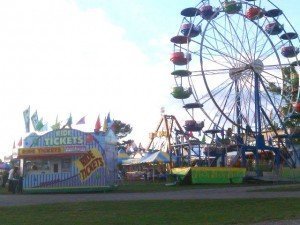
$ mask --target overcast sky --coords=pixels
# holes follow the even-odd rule
[[[0,117],[1,130],[0,157],[11,154],[13,143],[26,136],[23,118],[23,111],[30,105],[32,114],[36,109],[39,116],[50,126],[54,124],[57,116],[61,121],[65,122],[71,112],[74,125],[81,117],[86,116],[86,124],[73,128],[91,132],[99,114],[102,122],[109,111],[112,118],[131,124],[134,132],[128,137],[146,146],[149,140],[148,133],[154,131],[160,118],[160,108],[164,106],[167,114],[174,114],[181,119],[187,117],[180,101],[173,99],[170,94],[174,82],[170,74],[173,68],[169,60],[169,55],[172,50],[172,46],[169,39],[177,33],[182,19],[180,11],[185,8],[195,6],[199,1],[165,0],[156,1],[150,0],[13,0],[6,1],[0,0],[0,73],[2,81],[0,83],[0,102],[1,106]],[[296,30],[299,30],[299,1],[293,0],[288,3],[280,1],[273,1],[278,5],[282,4],[282,8],[289,11],[287,15],[295,25]]]

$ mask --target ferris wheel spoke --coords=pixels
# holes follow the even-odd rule
[[[260,49],[259,53],[257,57],[259,59],[261,56],[266,46],[269,42],[269,40],[266,40],[265,42]]]
[[[232,52],[229,52],[227,45],[225,44],[224,43],[222,40],[218,40],[216,34],[215,30],[213,29],[214,38],[216,42],[216,45],[217,49],[225,49],[227,53],[227,55],[232,55]],[[234,65],[234,61],[231,59],[232,60],[228,59],[228,63],[232,66]],[[223,43],[224,48],[219,47],[218,44],[217,39],[222,45]],[[231,47],[230,50],[232,50]]]
[[[276,110],[275,103],[271,97],[268,91],[266,86],[263,81],[261,77],[259,75],[259,78],[258,78],[260,81],[262,85],[260,86],[262,86],[264,91],[263,93],[264,93],[266,97],[265,96],[265,101],[267,101],[272,105],[275,110]],[[279,101],[281,101],[280,99]]]
[[[255,54],[257,53],[257,49],[259,41],[259,40],[263,40],[263,38],[259,38],[261,34],[262,35],[264,36],[265,35],[262,31],[262,28],[267,20],[266,17],[265,19],[261,26],[260,27],[260,23],[262,19],[259,19],[257,24],[256,25],[256,30],[254,42],[253,41],[254,47],[254,57],[255,59],[260,57],[256,57]]]
[[[275,53],[273,52],[276,52],[283,46],[287,43],[288,43],[288,41],[282,42],[284,41],[279,41],[278,43],[273,46],[270,47],[272,48],[267,49],[263,54],[262,52],[260,59],[263,61],[267,59]]]
[[[234,27],[230,19],[229,18],[229,17],[226,13],[227,17],[226,15],[229,25],[230,25],[230,29],[231,33],[234,33],[234,36],[233,34],[230,36],[235,37],[236,37],[236,38],[240,44],[241,49],[240,52],[244,52],[248,59],[248,61],[251,61],[251,57],[248,53],[247,55],[247,52],[245,48],[245,45],[241,40],[239,37],[239,35],[236,30],[237,28]],[[244,34],[245,33],[242,33],[242,38]],[[240,58],[242,55],[243,54],[240,54]]]
[[[218,30],[216,26],[215,27],[215,23],[213,20],[211,24],[213,26],[219,35],[221,38],[222,36],[222,40],[226,42],[229,46],[232,46],[230,47],[238,53],[236,54],[240,54],[245,61],[247,61],[247,57],[246,59],[242,54],[233,44],[234,43],[232,43],[219,31]],[[236,57],[233,56],[231,57],[236,59]]]
[[[208,39],[209,38],[205,38],[206,42],[212,47],[208,48],[207,47],[207,51],[210,53],[211,57],[213,55],[210,50],[214,51],[216,54],[216,56],[222,56],[229,65],[233,66],[234,57],[231,57],[229,53],[228,54],[226,53],[222,53],[221,50],[222,49],[214,48],[217,47],[213,45]],[[214,61],[219,61],[215,59],[214,59]],[[226,49],[227,51],[227,48]]]
[[[226,53],[220,51],[216,49],[211,48],[205,45],[202,46],[213,51],[217,52],[218,53],[223,57],[225,57],[225,56],[234,60],[241,63],[242,64],[246,64],[246,63],[240,60],[238,60],[235,58],[226,54]],[[231,68],[227,66],[225,66],[228,68]],[[218,62],[215,63],[220,64]]]
[[[253,81],[254,83],[253,75],[252,73],[251,79],[247,78],[245,78],[241,79],[241,84],[243,81],[243,85],[241,87],[242,93],[246,93],[241,97],[243,97],[243,101],[245,106],[245,110],[246,116],[244,116],[247,121],[250,121],[250,113],[253,114],[253,113],[251,110],[251,103],[254,102],[254,97],[253,92],[254,86]]]
[[[262,71],[261,75],[263,79],[265,79],[266,82],[270,82],[274,81],[274,80],[278,82],[279,85],[280,83],[281,85],[284,81],[284,79],[283,78],[269,72],[264,70],[265,71]],[[282,82],[279,83],[279,80],[280,81]]]
[[[226,34],[225,32],[229,30],[227,29],[229,28],[226,28],[231,26],[227,23],[229,23],[228,18],[227,20],[225,16],[224,24],[225,22],[225,25],[223,29],[225,34]],[[235,57],[236,59],[237,57],[237,53],[235,51],[234,52],[232,48],[230,48],[231,55]],[[235,43],[234,38],[232,35],[230,35],[231,39],[231,43]],[[238,65],[234,65],[234,67],[236,66]]]
[[[210,93],[211,93],[212,96],[215,96],[219,94],[225,90],[225,89],[229,87],[229,90],[231,85],[232,87],[232,83],[226,83],[226,81],[224,81],[222,85],[224,86],[222,87],[223,86],[218,86],[215,88],[211,89]],[[207,101],[203,102],[205,103],[210,100],[209,98],[210,96],[211,95],[207,95],[208,97]]]
[[[229,70],[231,68],[227,65],[223,64],[222,63],[210,58],[203,56],[202,57],[202,58],[207,60],[213,63],[226,68]]]
[[[246,17],[242,16],[243,20],[243,30],[242,32],[243,36],[242,41],[243,39],[243,43],[247,43],[248,46],[248,50],[251,62],[253,59],[253,55],[252,50],[249,39],[249,35],[248,30],[246,26]],[[247,52],[246,49],[245,52]]]

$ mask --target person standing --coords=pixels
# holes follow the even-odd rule
[[[8,187],[8,191],[11,192],[13,191],[13,180],[15,168],[16,167],[12,168],[9,170],[8,181],[8,185],[9,183]]]
[[[10,192],[15,193],[17,184],[19,177],[18,167],[15,166],[15,167],[10,170],[9,172],[8,179],[9,183],[8,190]]]

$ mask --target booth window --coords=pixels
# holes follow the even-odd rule
[[[45,172],[50,170],[50,166],[48,165],[50,165],[49,160],[31,160],[33,161],[26,160],[25,162],[25,166],[27,171],[45,171]]]
[[[61,171],[64,172],[70,172],[71,170],[71,159],[69,158],[65,158],[63,159],[62,160],[61,167]]]

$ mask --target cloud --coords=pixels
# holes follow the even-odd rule
[[[40,116],[51,125],[55,120],[57,114],[60,119],[66,119],[71,111],[74,121],[87,114],[88,127],[92,130],[98,114],[104,119],[104,115],[110,111],[114,118],[130,123],[134,128],[137,137],[147,139],[150,126],[154,129],[159,118],[160,108],[169,101],[169,80],[167,71],[163,63],[153,64],[145,53],[133,42],[126,39],[126,30],[111,23],[104,12],[99,8],[95,9],[81,10],[74,1],[60,0],[29,0],[25,1],[1,1],[0,6],[0,27],[1,31],[0,42],[0,72],[2,79],[0,86],[0,103],[2,107],[0,121],[2,127],[1,134],[4,140],[0,146],[2,150],[1,156],[10,154],[13,141],[23,136],[25,131],[22,113],[30,104],[32,112],[37,110]]]

